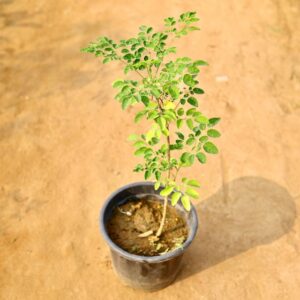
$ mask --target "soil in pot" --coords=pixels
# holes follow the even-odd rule
[[[176,249],[182,246],[186,239],[188,234],[188,228],[185,220],[175,208],[168,204],[166,219],[164,227],[161,235],[158,237],[154,236],[159,227],[162,216],[163,206],[162,202],[152,195],[139,196],[131,197],[123,204],[113,209],[112,216],[106,226],[109,235],[114,242],[124,250],[130,253],[145,256],[152,256],[161,255],[165,253]]]

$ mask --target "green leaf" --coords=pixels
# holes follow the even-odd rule
[[[176,125],[179,130],[183,125],[184,123],[184,120],[183,119],[179,119],[176,121]]]
[[[174,188],[175,187],[168,186],[167,187],[163,189],[160,193],[161,196],[165,197],[172,193],[172,192]]]
[[[193,113],[193,117],[196,118],[200,117],[202,115],[201,112],[197,111],[196,111]],[[193,109],[197,110],[195,108]]]
[[[131,93],[131,89],[128,85],[124,85],[121,90],[121,94],[124,95],[129,95]]]
[[[158,190],[161,184],[159,181],[157,181],[154,186],[154,189],[157,190]]]
[[[124,74],[126,74],[131,70],[131,66],[129,65],[127,65],[124,69]]]
[[[131,103],[131,98],[130,97],[126,97],[122,99],[122,110],[125,110]]]
[[[208,153],[213,154],[217,154],[218,152],[218,148],[211,142],[207,142],[203,145],[203,149]]]
[[[184,113],[184,109],[183,108],[179,108],[177,112],[178,116],[182,116]]]
[[[176,132],[177,135],[179,139],[184,140],[184,135],[180,132]]]
[[[192,108],[186,111],[186,115],[189,116],[194,115],[195,111],[196,113],[196,108]]]
[[[188,69],[189,73],[194,74],[198,74],[199,73],[199,69],[194,65],[190,65],[189,67],[188,65]]]
[[[136,156],[142,156],[145,152],[147,149],[146,147],[142,147],[142,148],[137,149],[134,154]]]
[[[167,101],[164,106],[164,109],[168,109],[166,110],[170,109],[174,109],[175,107],[175,106],[174,102],[170,101]],[[174,113],[175,115],[175,112]],[[175,116],[176,118],[176,115]]]
[[[186,195],[185,195],[181,197],[181,201],[183,205],[184,208],[188,211],[190,211],[191,207],[190,200],[188,196]]]
[[[207,135],[214,138],[219,137],[221,136],[220,132],[214,129],[210,129],[207,131]]]
[[[206,143],[204,142],[208,141],[208,136],[201,136],[199,139],[199,141],[202,143]]]
[[[170,86],[168,90],[169,92],[169,93],[174,100],[178,99],[180,90],[179,89],[176,85],[171,85],[173,86]]]
[[[139,30],[145,32],[147,30],[147,26],[143,25],[142,24],[139,28]]]
[[[180,160],[181,162],[185,164],[187,164],[189,162],[189,158],[190,154],[187,152],[185,152],[181,155]]]
[[[141,111],[137,113],[134,120],[135,123],[138,123],[146,113],[146,111]]]
[[[196,155],[197,158],[199,162],[203,164],[206,163],[206,155],[204,153],[200,152],[199,151]]]
[[[188,29],[186,30],[191,31],[200,30],[200,28],[196,26],[190,26],[186,28]],[[199,20],[198,17],[197,20]]]
[[[149,179],[151,175],[151,171],[150,170],[146,170],[146,173],[145,171],[144,176],[145,180]]]
[[[194,62],[194,65],[199,66],[208,66],[208,63],[202,60],[198,60]]]
[[[187,118],[186,123],[189,129],[193,130],[193,126],[194,128],[193,123],[192,119],[188,119]]]
[[[114,81],[112,86],[114,87],[112,88],[118,88],[123,86],[124,84],[123,80],[116,80],[117,81]]]
[[[136,172],[144,171],[143,170],[143,166],[140,164],[136,165],[136,166],[133,171]]]
[[[192,153],[189,157],[189,165],[192,165],[194,163],[194,159],[195,155],[193,154]]]
[[[176,114],[174,110],[165,110],[163,114],[163,115],[166,119],[168,121],[172,121],[170,120],[176,121],[177,119],[177,118]]]
[[[162,117],[158,117],[156,120],[158,124],[159,125],[161,130],[164,135],[168,135],[168,131],[166,127],[166,119]]]
[[[151,27],[149,27],[146,32],[148,34],[154,29]]]
[[[141,95],[141,100],[146,107],[148,106],[150,101],[148,97],[144,95],[142,97]]]
[[[167,144],[163,144],[160,149],[160,152],[164,154],[167,153],[168,148]]]
[[[168,37],[168,35],[166,34],[162,36],[161,39],[162,40],[166,40]]]
[[[172,194],[171,201],[172,206],[175,206],[182,195],[180,192],[175,192]]]
[[[104,59],[102,63],[105,64],[109,62],[110,61],[112,60],[108,57]]]
[[[136,141],[133,146],[137,148],[140,148],[145,146],[145,142],[143,141]]]
[[[185,192],[185,193],[191,197],[196,199],[199,198],[199,195],[197,191],[191,188],[187,188]]]
[[[144,157],[147,159],[151,157],[153,153],[153,150],[149,148],[145,150]]]
[[[194,97],[189,97],[187,100],[188,103],[196,107],[198,107],[198,102],[196,98]]]
[[[175,18],[171,17],[164,19],[165,23],[165,26],[168,27],[172,26],[176,24]]]
[[[194,155],[187,152],[185,152],[181,155],[180,160],[183,166],[191,166],[193,164],[194,160]]]
[[[187,183],[188,179],[189,178],[183,177],[182,180],[183,183]]]
[[[214,126],[220,121],[220,118],[216,117],[214,118],[210,118],[209,121],[209,125]]]
[[[145,49],[146,48],[142,47],[137,50],[138,53],[142,53]]]
[[[187,145],[191,145],[195,142],[195,138],[193,137],[191,137],[187,139],[186,143]]]
[[[148,119],[156,119],[159,115],[159,113],[155,110],[151,111],[148,113]]]
[[[203,89],[199,88],[194,88],[193,91],[194,93],[199,94],[204,94],[205,93]]]
[[[185,74],[183,78],[183,82],[187,85],[193,87],[195,84],[195,82],[193,78],[190,74]]]
[[[135,134],[131,134],[130,136],[129,134],[128,141],[135,141],[139,139],[140,138],[139,135]]]
[[[195,179],[191,179],[187,181],[187,184],[190,186],[196,187],[200,187],[200,183]]]
[[[124,54],[123,58],[128,61],[132,61],[131,60],[134,56],[131,54],[129,53],[125,55]]]
[[[206,117],[202,115],[195,117],[195,121],[202,124],[207,124],[208,122],[208,121],[207,117]]]
[[[159,180],[161,177],[161,172],[157,171],[156,170],[155,175],[156,180]]]
[[[160,140],[158,138],[154,137],[153,137],[150,142],[150,146],[151,144],[152,146],[158,144]]]
[[[151,93],[157,98],[159,98],[161,93],[160,92],[157,88],[153,87],[151,89]]]

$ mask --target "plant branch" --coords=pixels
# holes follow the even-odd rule
[[[134,69],[134,70],[143,80],[145,78],[139,71]],[[127,65],[127,61],[125,61],[121,58],[120,57],[119,61],[126,65]]]
[[[171,171],[170,167],[171,155],[170,150],[170,146],[171,142],[170,139],[170,135],[168,135],[167,137],[168,151],[167,149],[168,163],[169,167],[168,172],[168,179],[170,179],[170,169]],[[169,126],[168,124],[167,129],[169,132]]]
[[[159,229],[158,230],[156,234],[157,238],[158,237],[161,235],[165,222],[167,210],[168,201],[168,197],[167,195],[164,199],[163,212],[162,218]],[[170,137],[168,134],[167,138],[168,150],[167,149],[168,165],[169,166],[168,173],[168,182],[170,179],[170,170],[171,172],[170,165],[171,157],[170,148],[171,140],[170,142]],[[169,132],[169,124],[167,124],[167,129]]]
[[[174,176],[173,180],[176,181],[178,173],[181,167],[180,166],[176,168],[176,172]]]
[[[145,78],[139,71],[135,70],[134,70],[140,77],[144,79]]]

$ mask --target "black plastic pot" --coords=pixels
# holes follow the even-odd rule
[[[188,237],[182,247],[173,251],[160,256],[154,256],[150,257],[131,254],[122,249],[113,242],[109,236],[106,229],[106,223],[110,218],[114,207],[124,203],[130,197],[143,194],[152,194],[159,195],[159,191],[154,191],[154,184],[151,182],[137,182],[125,186],[119,189],[109,196],[102,209],[100,215],[100,230],[103,236],[110,248],[112,256],[112,260],[114,269],[124,283],[134,288],[152,291],[164,288],[174,281],[181,267],[181,262],[183,254],[194,239],[198,225],[198,220],[195,208],[192,206],[190,212],[185,211],[180,202],[175,207],[186,220],[188,228]],[[161,197],[158,198],[163,201]]]

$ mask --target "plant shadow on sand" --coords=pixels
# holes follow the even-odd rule
[[[243,177],[227,183],[216,193],[196,206],[199,219],[199,225],[198,232],[194,241],[190,248],[186,252],[183,259],[183,267],[176,281],[182,280],[248,250],[257,246],[271,243],[281,237],[292,229],[296,215],[296,208],[293,199],[286,189],[274,182],[260,177]]]

